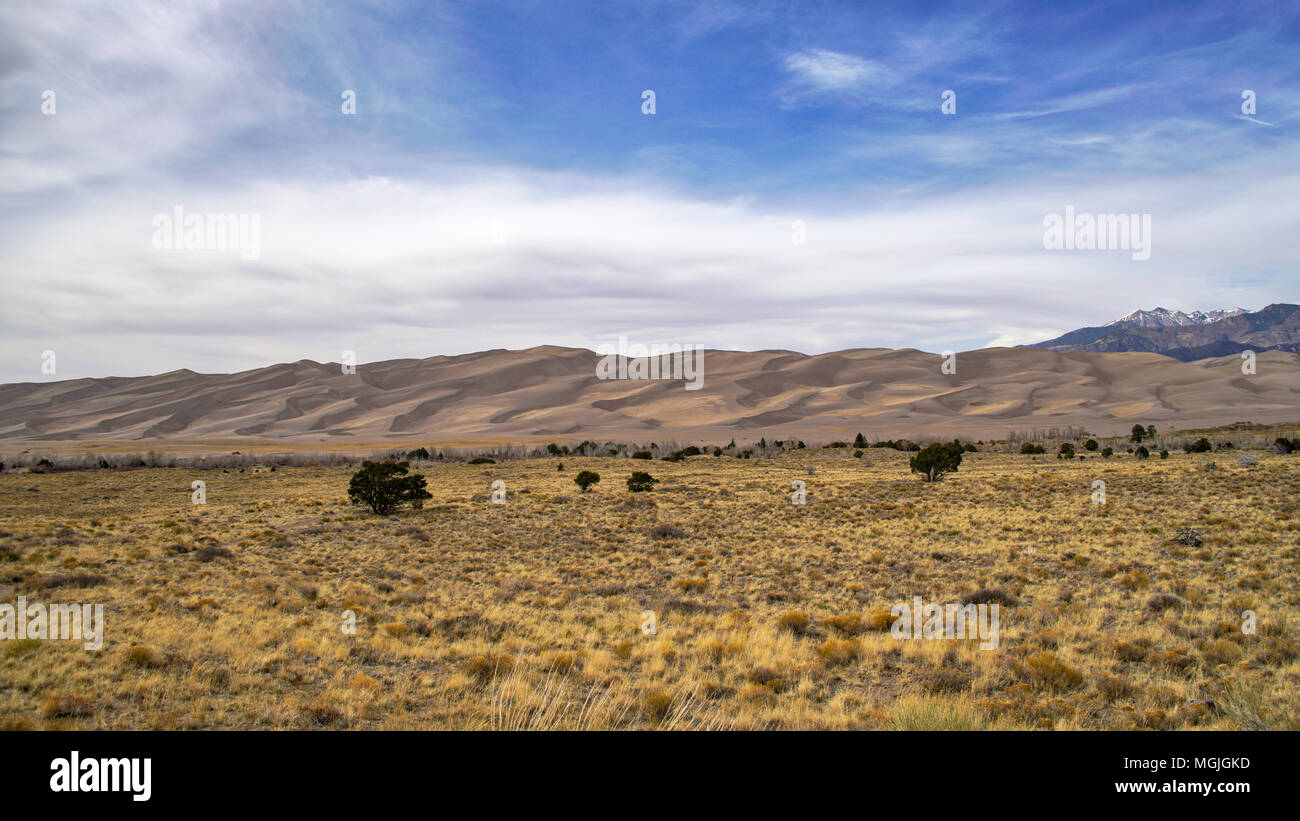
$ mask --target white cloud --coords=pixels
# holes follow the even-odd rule
[[[890,72],[883,66],[858,56],[820,49],[787,55],[785,67],[799,79],[818,90],[837,91],[859,89],[872,82],[879,82],[890,76]]]
[[[1174,180],[1154,177],[1066,190],[1052,185],[998,186],[915,202],[904,210],[879,199],[859,208],[784,213],[743,200],[716,202],[650,187],[641,179],[609,179],[518,171],[463,169],[458,181],[374,179],[263,184],[238,189],[87,193],[76,210],[24,226],[23,241],[0,247],[0,380],[33,379],[43,348],[58,350],[62,376],[151,373],[178,368],[225,371],[306,357],[326,360],[350,348],[364,361],[550,343],[590,347],[624,335],[654,341],[820,351],[859,346],[907,346],[935,350],[1038,341],[1060,330],[1108,321],[1136,304],[1152,304],[1178,293],[1180,309],[1286,301],[1267,271],[1294,271],[1299,175],[1276,172],[1298,164],[1279,155],[1250,166]],[[1042,217],[1069,204],[1080,213],[1139,211],[1153,213],[1154,252],[1147,263],[1105,252],[1053,252],[1042,249]],[[191,212],[260,214],[263,252],[255,263],[217,251],[155,251],[150,244],[152,216],[179,203]],[[790,241],[794,218],[807,223],[807,244]]]

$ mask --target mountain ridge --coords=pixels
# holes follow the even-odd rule
[[[1085,327],[1030,346],[1058,351],[1117,352],[1136,352],[1157,353],[1186,362],[1208,358],[1234,355],[1248,350],[1260,353],[1267,351],[1300,352],[1300,304],[1275,303],[1257,311],[1235,313],[1240,309],[1189,315],[1160,308],[1149,312],[1139,311],[1103,326]],[[1203,318],[1222,313],[1222,318],[1201,322],[1191,320],[1198,314]],[[1187,323],[1179,321],[1178,316],[1187,319]],[[1126,321],[1138,314],[1137,320]]]

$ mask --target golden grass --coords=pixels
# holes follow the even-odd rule
[[[906,454],[872,448],[860,459],[843,450],[796,451],[771,459],[692,458],[676,463],[569,457],[488,465],[424,467],[433,498],[421,509],[378,518],[346,504],[347,469],[291,467],[265,473],[164,470],[0,475],[0,600],[103,603],[105,648],[92,654],[73,641],[4,642],[0,654],[0,711],[6,728],[975,729],[1297,728],[1300,668],[1294,613],[1300,602],[1300,456],[1261,454],[1259,467],[1240,467],[1224,454],[1076,459],[969,453],[957,474],[932,486],[908,473]],[[889,608],[900,601],[955,602],[1002,594],[1000,647],[983,651],[976,640],[900,640],[891,636]],[[663,480],[651,493],[629,494],[623,481],[636,468]],[[571,481],[579,470],[597,470],[604,481],[582,495]],[[807,482],[808,504],[792,505],[788,489],[795,478]],[[494,479],[506,481],[509,502],[492,505],[487,495]],[[189,482],[207,481],[207,505],[190,505]],[[1187,526],[1202,532],[1200,547],[1169,541]],[[1107,482],[1107,505],[1090,504],[1092,480]],[[1256,613],[1257,632],[1240,631],[1246,609]],[[645,610],[654,611],[654,631],[642,630]]]

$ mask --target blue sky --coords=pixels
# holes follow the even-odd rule
[[[0,13],[0,380],[38,380],[41,351],[59,352],[59,377],[144,374],[182,367],[219,372],[355,350],[360,361],[544,344],[595,346],[625,335],[637,341],[816,351],[875,346],[956,349],[1026,342],[1156,305],[1188,311],[1296,300],[1300,7],[1282,3],[921,4],[607,3],[160,3],[9,3]],[[1152,258],[1139,262],[1118,251],[1051,252],[1042,247],[1043,218],[1070,205],[1083,212],[1151,214]],[[151,219],[181,204],[188,212],[258,214],[263,236],[258,260],[212,250],[160,251],[150,246]],[[356,91],[356,115],[340,112],[342,90]],[[939,111],[944,90],[956,92],[956,114]],[[1256,93],[1256,114],[1241,113],[1244,89]],[[643,90],[655,91],[655,114],[642,114]],[[44,91],[57,94],[57,112],[41,113]],[[790,240],[797,220],[806,241]]]

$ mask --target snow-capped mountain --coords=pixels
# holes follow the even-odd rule
[[[1300,353],[1300,304],[1276,303],[1253,313],[1237,308],[1220,311],[1184,313],[1158,308],[1152,311],[1139,310],[1104,326],[1081,328],[1034,346],[1060,351],[1119,352],[1154,352],[1184,361],[1233,355],[1245,350],[1260,352],[1272,350]]]
[[[1180,311],[1171,311],[1162,307],[1158,307],[1150,311],[1139,309],[1117,320],[1107,323],[1102,327],[1119,326],[1150,328],[1181,326],[1202,325],[1248,313],[1240,307],[1224,310],[1213,310],[1208,312],[1194,311],[1190,315]]]

